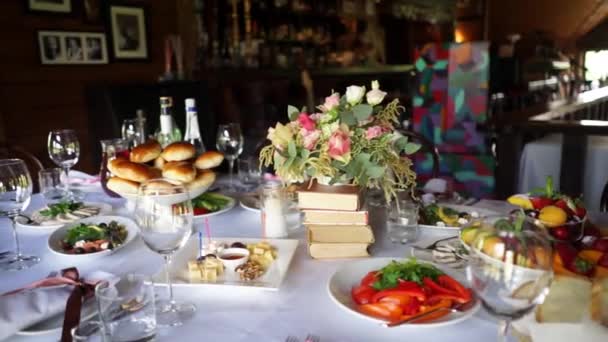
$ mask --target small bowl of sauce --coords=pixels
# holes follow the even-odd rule
[[[248,260],[250,253],[248,249],[244,248],[226,248],[219,254],[218,258],[224,265],[228,270],[233,271],[235,270],[235,268],[243,264]]]

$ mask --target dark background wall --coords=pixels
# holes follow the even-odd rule
[[[49,66],[40,64],[37,42],[37,30],[43,29],[54,30],[107,32],[106,22],[103,16],[99,23],[91,24],[85,22],[84,13],[78,9],[81,0],[72,0],[77,12],[71,15],[51,15],[26,12],[25,0],[1,0],[0,8],[0,141],[16,144],[34,153],[45,165],[52,165],[46,150],[46,140],[49,129],[62,128],[72,128],[77,130],[81,143],[81,160],[75,168],[94,173],[96,166],[92,163],[91,146],[87,138],[88,122],[84,91],[87,84],[102,82],[122,82],[155,81],[163,69],[163,43],[165,35],[176,32],[176,2],[172,0],[136,0],[129,3],[148,5],[148,41],[150,60],[141,62],[111,62],[107,65],[77,66]],[[100,3],[107,3],[107,0],[99,0]]]

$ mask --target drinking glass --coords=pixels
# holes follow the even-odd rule
[[[534,310],[535,306],[542,303],[548,291],[553,276],[552,269],[552,249],[548,235],[544,232],[539,230],[521,214],[517,216],[501,217],[488,217],[483,219],[480,226],[465,228],[462,234],[464,240],[467,231],[475,234],[470,245],[470,258],[466,273],[472,288],[488,313],[501,321],[498,341],[506,341],[512,320],[518,319]]]
[[[67,193],[65,191],[61,182],[61,174],[62,170],[59,168],[51,168],[47,169],[40,170],[38,175],[39,179],[40,191],[43,195],[48,201],[58,201],[62,199],[67,197]]]
[[[80,200],[85,196],[81,191],[74,189],[70,189],[69,170],[78,162],[80,150],[78,139],[74,130],[68,129],[52,130],[48,137],[48,151],[50,159],[57,165],[63,169],[65,173],[65,190],[69,197],[74,200]]]
[[[233,176],[234,161],[239,157],[243,150],[244,140],[239,123],[227,123],[229,124],[219,125],[217,133],[216,146],[219,151],[223,153],[229,164],[229,189],[234,191]]]
[[[16,219],[28,206],[31,200],[32,190],[32,180],[25,164],[21,159],[0,159],[0,216],[9,218],[12,222],[13,237],[15,244],[15,252],[4,256],[0,263],[0,269],[7,270],[19,270],[26,269],[38,263],[41,259],[36,256],[25,255],[21,253],[20,243],[16,229]]]
[[[173,290],[170,275],[170,265],[172,254],[183,247],[192,233],[193,227],[193,216],[192,207],[187,188],[181,183],[165,179],[154,179],[140,184],[135,209],[135,216],[140,230],[140,234],[144,242],[151,250],[162,255],[165,261],[165,266],[169,295],[168,300],[157,302],[157,324],[165,326],[176,326],[191,318],[196,310],[193,304],[176,302],[173,297]]]
[[[418,205],[410,199],[397,198],[393,200],[389,211],[387,226],[387,233],[390,240],[395,243],[406,243],[413,242],[417,239],[419,231],[418,222]]]
[[[156,334],[155,298],[154,283],[146,275],[128,274],[114,284],[105,281],[98,284],[95,289],[95,295],[100,321],[89,320],[72,329],[71,333],[74,341],[85,341],[94,340],[97,332],[100,332],[102,341],[145,341],[153,339]]]
[[[238,171],[238,175],[240,182],[244,185],[250,186],[254,186],[259,184],[261,180],[261,172],[259,166],[259,158],[251,156],[246,158],[242,158],[237,161]]]
[[[122,138],[128,141],[129,148],[132,148],[138,144],[139,140],[139,123],[137,119],[125,119],[122,124],[121,131]]]

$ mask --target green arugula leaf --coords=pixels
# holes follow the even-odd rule
[[[429,263],[420,263],[415,259],[410,259],[409,261],[401,262],[393,261],[379,271],[379,279],[372,285],[376,290],[380,290],[397,287],[399,280],[411,281],[421,284],[426,277],[436,280],[438,276],[444,273]]]

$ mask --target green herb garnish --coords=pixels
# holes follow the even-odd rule
[[[421,216],[423,219],[424,223],[431,225],[435,225],[437,222],[441,222],[442,221],[438,215],[438,209],[439,207],[435,204],[431,204],[423,208],[421,212]]]
[[[40,210],[40,215],[48,217],[54,217],[61,214],[65,214],[70,213],[83,207],[85,205],[81,202],[63,201],[58,203],[48,205],[48,209]]]
[[[98,225],[82,223],[68,230],[66,235],[63,241],[69,246],[73,246],[78,241],[85,241],[108,240],[114,246],[122,245],[126,239],[128,232],[124,226],[115,221],[111,221],[109,224],[101,223]]]
[[[210,211],[216,211],[220,210],[226,206],[231,200],[222,195],[213,193],[204,193],[192,200],[193,207],[198,208],[204,208]]]
[[[422,284],[424,278],[427,277],[436,280],[438,276],[444,273],[430,264],[424,263],[420,263],[415,259],[411,259],[405,262],[401,262],[393,261],[379,271],[379,279],[372,285],[376,290],[380,290],[397,287],[399,280],[411,281]]]

